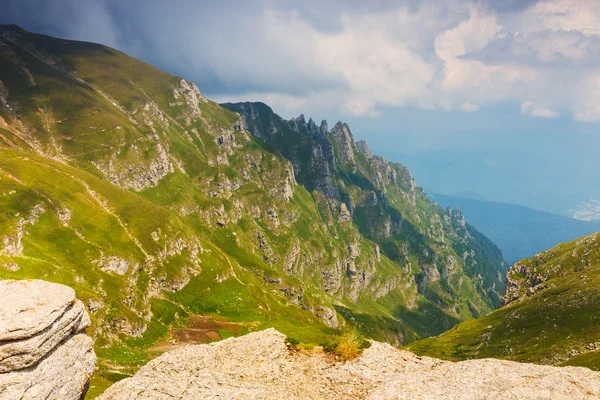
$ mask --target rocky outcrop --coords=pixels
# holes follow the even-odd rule
[[[92,163],[95,167],[113,183],[118,186],[124,189],[131,189],[137,191],[141,191],[158,185],[159,181],[168,174],[174,172],[175,170],[169,158],[168,151],[160,144],[155,145],[150,145],[146,148],[142,148],[141,145],[134,145],[127,149],[127,159],[123,162],[115,155],[104,161],[96,161]],[[146,153],[153,155],[147,159]]]
[[[91,323],[83,303],[75,298],[75,291],[67,286],[36,280],[0,280],[0,370],[0,399],[82,399],[85,394],[89,380],[95,365],[95,358],[92,339],[85,335],[85,330]]]
[[[369,159],[373,158],[373,154],[368,144],[365,140],[361,140],[357,142],[356,143],[356,147]]]
[[[213,399],[221,398],[286,399],[519,399],[596,399],[600,394],[600,373],[577,367],[558,368],[490,359],[465,361],[456,363],[425,357],[419,357],[409,352],[398,350],[387,344],[375,342],[359,358],[343,363],[320,352],[296,352],[286,347],[284,335],[272,329],[208,345],[189,346],[166,353],[147,364],[134,377],[122,380],[111,387],[101,396],[101,400],[162,399],[166,398]]]
[[[537,269],[537,268],[528,266],[522,263],[516,263],[511,267],[507,273],[505,284],[505,290],[504,295],[502,298],[502,304],[506,305],[519,300],[533,295],[548,287],[547,283],[548,277],[543,271]]]
[[[336,142],[339,153],[339,157],[343,163],[350,163],[354,161],[354,149],[355,145],[354,140],[348,125],[344,123],[338,122],[332,129],[330,133],[335,142]]]

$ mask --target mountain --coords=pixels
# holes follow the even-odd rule
[[[499,304],[504,268],[500,250],[464,220],[462,213],[441,209],[426,197],[405,167],[370,154],[365,143],[355,143],[347,125],[338,122],[330,131],[327,124],[282,120],[265,105],[246,106],[257,118],[238,115],[205,98],[194,84],[104,46],[37,35],[13,26],[0,26],[0,279],[40,279],[72,286],[91,314],[90,335],[94,338],[99,370],[92,380],[91,394],[138,369],[146,360],[182,343],[211,341],[271,326],[306,343],[317,343],[337,329],[352,325],[371,337],[397,344],[440,333],[461,321],[487,313]]]
[[[412,343],[409,348],[418,354],[458,360],[490,357],[546,364],[583,366],[600,371],[600,234],[596,233],[577,240],[559,245],[532,258],[520,261],[511,267],[507,275],[506,292],[504,298],[505,306],[481,318],[465,322],[437,337]]]
[[[535,210],[524,206],[451,196],[430,193],[429,197],[443,207],[455,208],[459,206],[466,219],[477,229],[493,241],[501,250],[506,261],[511,264],[521,259],[528,258],[561,242],[567,242],[586,235],[600,231],[600,223],[583,221]]]
[[[460,270],[476,281],[474,285],[480,287],[474,291],[486,292],[489,305],[497,304],[496,294],[501,286],[502,256],[499,250],[486,238],[465,222],[461,212],[449,210],[444,211],[431,201],[417,185],[406,167],[373,154],[365,141],[355,142],[349,127],[339,121],[330,131],[326,120],[317,125],[311,118],[308,123],[303,115],[286,122],[264,103],[222,103],[225,108],[240,114],[245,125],[254,136],[278,151],[292,163],[297,182],[309,190],[323,194],[332,212],[339,206],[347,209],[360,234],[378,244],[382,253],[402,267],[405,273],[414,274],[419,291],[436,304],[462,308],[458,313],[479,314],[482,310],[478,300],[458,298],[463,282],[449,277]]]

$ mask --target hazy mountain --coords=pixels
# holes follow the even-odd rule
[[[583,221],[539,211],[523,206],[435,194],[428,195],[443,208],[459,206],[461,211],[472,225],[493,241],[501,250],[506,261],[511,264],[521,259],[530,257],[559,243],[573,240],[577,238],[600,230],[600,223]]]
[[[571,154],[580,154],[573,163],[559,153],[561,148],[555,144],[539,143],[535,146],[528,142],[533,139],[524,137],[528,144],[521,149],[509,148],[504,144],[500,147],[494,147],[493,143],[482,149],[465,148],[464,150],[453,148],[440,150],[432,149],[424,150],[396,147],[403,150],[394,151],[392,145],[385,148],[373,146],[379,154],[393,161],[400,162],[408,167],[422,186],[430,193],[438,193],[450,195],[463,192],[476,192],[488,200],[511,204],[516,204],[559,215],[571,217],[579,204],[590,199],[600,198],[600,190],[591,183],[600,178],[598,170],[595,165],[595,158],[585,154],[590,148],[580,151],[564,144],[563,149]],[[587,144],[592,148],[596,146],[595,142]]]

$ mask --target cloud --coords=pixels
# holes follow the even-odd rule
[[[459,108],[464,111],[467,112],[474,112],[478,110],[479,110],[480,107],[478,105],[465,102],[467,103],[463,103]]]
[[[363,116],[376,117],[380,115],[380,113],[374,109],[374,104],[370,100],[362,98],[354,98],[356,99],[351,99],[345,102],[342,107],[345,112],[353,116]]]
[[[539,117],[550,119],[559,117],[559,113],[548,108],[535,107],[533,103],[529,101],[525,101],[520,105],[521,114],[526,116]]]
[[[34,0],[10,0],[0,21],[21,23],[26,28],[64,37],[100,42],[118,48],[155,65],[196,82],[205,94],[218,100],[263,100],[288,117],[310,111],[343,116],[378,117],[384,108],[407,107],[475,112],[480,108],[508,102],[521,106],[521,114],[533,117],[554,118],[566,114],[581,122],[600,122],[600,2],[589,0],[546,0],[536,1],[450,0],[444,3],[433,0],[376,1],[365,3],[360,1],[308,0],[303,2],[263,0],[220,2],[137,0],[50,0],[41,3]]]

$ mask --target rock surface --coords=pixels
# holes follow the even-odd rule
[[[389,345],[376,342],[357,359],[344,363],[336,362],[329,357],[315,352],[311,354],[291,351],[285,346],[285,335],[271,329],[237,338],[225,340],[214,344],[190,346],[166,353],[143,367],[135,376],[116,383],[101,396],[101,400],[217,398],[253,399],[272,398],[303,399],[559,399],[576,399],[597,398],[600,394],[600,374],[587,369],[574,367],[560,368],[518,363],[492,359],[466,361],[457,363],[416,356],[409,352],[397,350]]]
[[[93,349],[93,340],[83,333],[90,324],[90,320],[82,302],[76,299],[74,290],[66,286],[37,280],[0,280],[0,297],[3,301],[0,305],[0,399],[44,399],[48,398],[67,399],[81,399],[85,393],[89,379],[94,369],[96,358]]]

